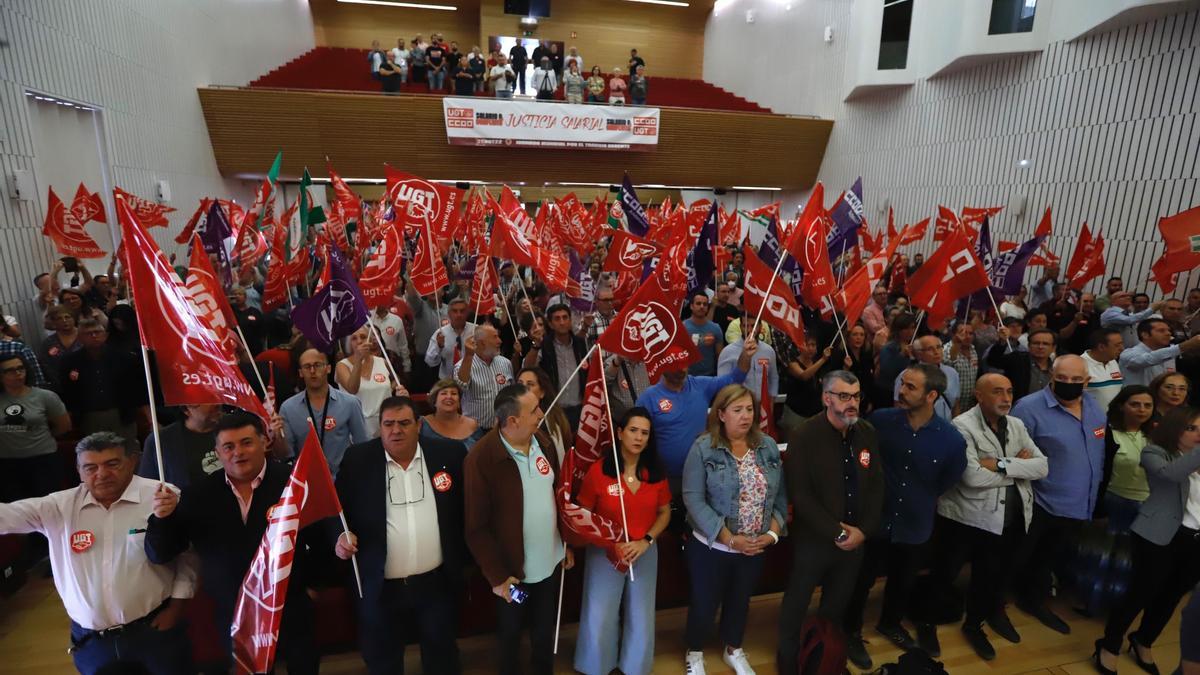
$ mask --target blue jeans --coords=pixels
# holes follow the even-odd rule
[[[721,612],[719,635],[724,645],[739,649],[743,641],[751,595],[761,574],[764,562],[764,555],[751,556],[714,550],[688,533],[685,545],[685,552],[690,578],[690,599],[685,632],[685,642],[689,651],[701,651],[709,635],[719,607]]]
[[[574,665],[575,670],[588,675],[606,675],[616,668],[627,674],[649,673],[652,669],[654,650],[655,598],[657,574],[657,545],[652,545],[633,566],[634,580],[617,572],[601,547],[587,546],[582,606]],[[622,626],[620,612],[624,596],[624,620]]]
[[[435,71],[432,70],[428,72],[427,77],[429,86],[431,91],[444,89],[445,77],[445,71],[440,69]]]
[[[1109,491],[1105,493],[1104,502],[1108,518],[1108,532],[1114,534],[1128,532],[1133,522],[1137,516],[1142,503],[1138,501],[1122,497]]]
[[[496,89],[495,94],[496,98],[509,99],[513,99],[513,91],[510,89]]]
[[[132,626],[119,633],[103,636],[94,636],[72,651],[72,656],[76,670],[85,675],[89,675],[116,664],[138,664],[154,675],[173,675],[191,672],[191,645],[186,633],[186,624],[182,621],[169,631],[159,631],[146,622]],[[71,627],[72,645],[77,643],[89,632],[72,622]]]

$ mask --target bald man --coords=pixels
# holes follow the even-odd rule
[[[1011,560],[1030,526],[1033,515],[1033,482],[1045,478],[1048,472],[1048,462],[1020,419],[1009,415],[1013,400],[1013,383],[1003,375],[990,372],[978,378],[975,387],[976,405],[952,421],[966,442],[967,467],[958,486],[944,493],[938,503],[938,526],[943,535],[932,576],[942,591],[948,590],[964,561],[970,561],[971,577],[966,600],[966,614],[962,629],[965,638],[983,660],[995,659],[995,651],[983,630],[984,622],[1009,642],[1020,642],[1020,637],[1004,611],[1004,601],[1012,576]]]
[[[486,432],[495,425],[494,401],[500,389],[515,382],[515,378],[511,361],[500,354],[501,339],[496,328],[489,324],[480,324],[466,340],[462,359],[453,367],[454,378],[463,389],[462,406],[463,414],[476,420],[481,431]]]
[[[329,386],[330,367],[327,355],[315,349],[309,349],[303,352],[299,360],[299,375],[305,388],[282,403],[279,414],[284,424],[284,433],[291,458],[298,455],[309,433],[309,420],[311,419],[320,441],[332,475],[336,477],[342,458],[348,446],[369,441],[360,401],[356,396]]]
[[[1089,379],[1086,363],[1077,355],[1067,354],[1054,359],[1050,384],[1021,398],[1014,407],[1012,414],[1023,422],[1033,441],[1047,457],[1049,474],[1034,484],[1034,500],[1032,520],[1017,559],[1018,576],[1015,591],[1019,598],[1017,606],[1054,630],[1068,635],[1070,626],[1045,605],[1050,594],[1052,568],[1079,526],[1092,517],[1104,468],[1105,412],[1085,389]]]

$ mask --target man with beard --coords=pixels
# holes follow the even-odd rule
[[[839,370],[828,373],[822,380],[822,397],[826,412],[807,419],[791,432],[785,468],[786,483],[795,516],[792,533],[795,548],[789,583],[781,606],[777,661],[780,673],[796,673],[801,628],[815,586],[822,585],[819,614],[840,626],[863,559],[863,543],[878,530],[884,496],[884,479],[876,431],[872,423],[860,421],[859,412],[863,394],[858,378],[848,371]]]
[[[219,470],[221,466],[215,447],[216,427],[222,413],[222,406],[214,404],[181,405],[183,419],[162,428],[158,435],[163,445],[163,472],[166,481],[182,489]],[[152,433],[146,439],[136,475],[155,480],[160,478],[154,435]]]
[[[882,612],[875,630],[906,652],[918,646],[902,624],[921,563],[924,546],[931,536],[939,496],[959,481],[966,466],[965,441],[950,421],[935,413],[935,405],[946,388],[945,372],[935,365],[918,362],[901,373],[894,407],[877,410],[869,418],[878,435],[886,488],[880,538],[868,540],[866,554],[845,619],[849,653],[854,664],[866,670],[872,667],[861,636],[863,612],[869,591],[879,573],[885,570],[887,577]],[[919,646],[932,656],[940,656],[940,647],[933,624],[917,623]]]

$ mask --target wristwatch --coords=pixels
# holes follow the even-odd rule
[[[996,468],[997,466],[997,472],[1002,474],[1006,474],[1007,463],[1005,458],[997,458]]]
[[[655,541],[653,536],[648,533],[642,537],[644,541],[652,545]]]

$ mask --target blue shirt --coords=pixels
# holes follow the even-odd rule
[[[554,474],[535,437],[531,441],[529,454],[519,452],[500,434],[501,441],[516,465],[521,478],[523,494],[523,539],[525,583],[537,583],[551,576],[559,563],[565,556],[563,545],[558,529],[558,517],[554,501]]]
[[[680,477],[690,449],[698,436],[704,432],[709,405],[717,392],[726,385],[744,382],[746,374],[735,368],[731,373],[717,377],[688,376],[681,391],[676,392],[668,388],[661,381],[645,390],[637,399],[636,405],[644,407],[650,411],[659,454],[667,475],[676,478]]]
[[[1021,419],[1038,448],[1048,457],[1049,472],[1046,477],[1033,483],[1035,502],[1052,515],[1086,521],[1092,517],[1105,462],[1104,439],[1107,420],[1104,412],[1091,396],[1085,393],[1082,400],[1082,419],[1078,419],[1060,405],[1049,389],[1045,388],[1022,397],[1014,406],[1011,414]]]
[[[935,414],[948,422],[954,418],[953,409],[959,398],[961,389],[959,374],[955,369],[943,363],[938,365],[947,378],[946,392],[938,398],[934,405]],[[902,369],[895,379],[893,393],[893,401],[899,392],[901,384]]]
[[[292,457],[296,457],[302,449],[308,433],[308,420],[310,416],[321,440],[322,449],[329,465],[331,474],[336,477],[343,456],[350,445],[368,441],[361,404],[358,398],[341,390],[330,387],[328,391],[327,404],[324,408],[324,434],[319,433],[322,423],[322,409],[310,408],[307,402],[307,391],[302,391],[290,397],[281,405],[279,413],[284,423],[285,438]]]
[[[924,543],[931,535],[939,496],[958,483],[967,466],[965,440],[953,424],[935,413],[925,425],[915,430],[911,428],[904,410],[896,408],[883,408],[872,413],[868,419],[876,429],[882,458],[886,489],[882,522],[885,531],[890,531],[890,542],[914,545]]]
[[[690,375],[705,376],[711,376],[716,374],[717,370],[718,343],[723,340],[723,333],[718,324],[710,320],[703,323],[696,323],[690,318],[682,323],[691,337],[701,355],[701,359],[689,367],[688,371]],[[709,335],[713,338],[712,344],[706,344]]]
[[[753,392],[756,399],[761,397],[764,378],[766,383],[768,393],[772,399],[779,393],[779,381],[777,367],[776,353],[772,347],[763,342],[759,342],[756,352],[752,358],[749,371],[742,383]],[[727,345],[721,352],[718,359],[717,374],[724,375],[735,370],[742,354],[744,349],[744,339],[740,339]]]

